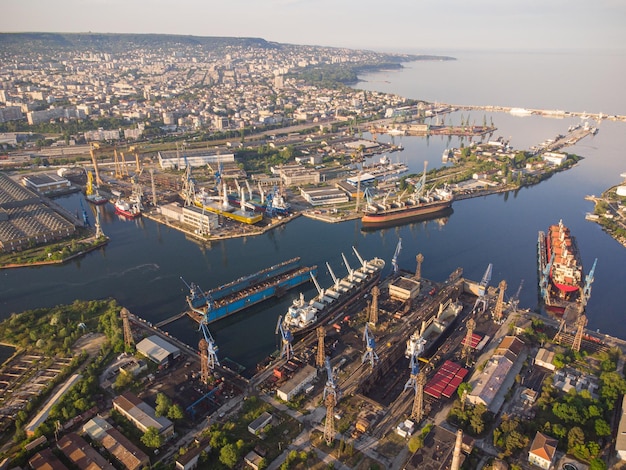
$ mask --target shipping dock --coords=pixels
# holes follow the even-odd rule
[[[288,290],[309,281],[317,272],[317,266],[307,267],[300,266],[300,258],[294,258],[253,274],[245,276],[222,286],[204,292],[195,284],[187,285],[190,292],[186,299],[190,309],[187,314],[199,322],[204,318],[207,325],[265,300],[273,296],[281,296]]]

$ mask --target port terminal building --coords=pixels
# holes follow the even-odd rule
[[[279,398],[285,401],[289,401],[309,384],[314,381],[317,376],[317,369],[312,366],[307,364],[290,379],[277,389],[276,393]]]

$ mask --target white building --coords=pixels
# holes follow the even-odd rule
[[[166,364],[180,356],[180,349],[177,347],[166,341],[157,335],[152,335],[152,336],[145,338],[139,342],[136,346],[137,351],[150,359],[154,362],[160,365]]]
[[[546,470],[550,469],[555,459],[558,440],[545,435],[539,432],[538,431],[531,445],[528,458],[528,461],[532,464]]]
[[[285,401],[289,401],[309,384],[317,377],[317,369],[308,364],[299,371],[288,381],[279,388],[276,393],[279,398]]]

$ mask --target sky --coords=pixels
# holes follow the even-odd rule
[[[626,0],[463,0],[296,0],[1,0],[0,32],[72,32],[181,34],[199,36],[257,37],[273,42],[368,49],[389,52],[424,53],[461,50],[521,50],[525,51],[594,50],[626,51]]]

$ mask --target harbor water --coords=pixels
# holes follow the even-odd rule
[[[144,218],[128,221],[117,216],[108,204],[102,218],[103,231],[112,239],[106,247],[65,265],[0,271],[0,319],[26,309],[72,302],[75,298],[92,299],[112,297],[135,314],[155,324],[185,309],[187,290],[180,276],[206,290],[299,255],[304,265],[318,265],[320,285],[329,287],[331,280],[324,267],[327,260],[337,275],[346,275],[340,253],[344,252],[353,268],[358,262],[350,246],[355,246],[364,258],[381,257],[387,261],[386,274],[391,268],[391,260],[399,237],[403,242],[398,265],[409,270],[415,269],[417,252],[424,254],[423,276],[441,282],[457,267],[462,267],[466,278],[479,280],[489,263],[493,263],[492,285],[507,280],[509,298],[524,279],[519,306],[532,309],[538,308],[536,247],[537,233],[562,219],[576,237],[586,272],[598,257],[591,299],[587,308],[588,328],[626,339],[624,316],[626,250],[596,225],[585,220],[585,213],[593,210],[593,204],[583,198],[623,181],[619,175],[626,170],[622,152],[626,145],[626,123],[601,121],[598,135],[586,138],[567,150],[585,157],[574,169],[553,176],[539,185],[508,193],[455,202],[449,217],[370,232],[362,232],[359,220],[330,225],[302,217],[261,236],[227,240],[204,245],[186,238],[184,234]],[[609,55],[469,53],[453,54],[459,61],[411,63],[401,71],[370,73],[356,87],[400,94],[406,97],[460,104],[489,105],[626,114],[626,99],[615,81],[624,71],[626,57]],[[226,357],[252,370],[255,364],[277,348],[276,321],[302,289],[307,299],[314,295],[314,287],[306,285],[209,326],[220,349],[220,358]],[[580,123],[580,118],[556,119],[474,111],[446,115],[446,123],[460,123],[461,114],[480,125],[486,120],[499,128],[492,137],[503,136],[517,149],[525,149],[566,132],[569,125]],[[378,135],[378,140],[400,142],[405,150],[389,155],[392,161],[406,162],[412,172],[419,173],[427,160],[430,168],[441,166],[442,150],[470,142],[442,136],[428,138]],[[186,317],[164,327],[166,331],[196,348],[200,336],[195,323]],[[56,200],[73,212],[79,209],[81,195],[75,194]]]

